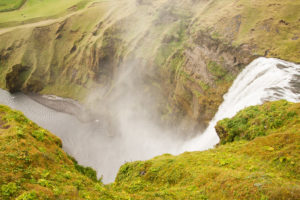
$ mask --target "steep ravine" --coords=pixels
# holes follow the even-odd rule
[[[105,89],[109,93],[115,82],[121,68],[130,68],[127,63],[137,62],[146,64],[144,75],[148,77],[148,82],[144,83],[147,88],[149,84],[156,85],[156,92],[162,95],[161,99],[169,99],[158,103],[155,108],[163,114],[165,122],[172,123],[182,121],[183,116],[194,119],[197,129],[205,127],[216,112],[218,107],[223,100],[223,96],[240,70],[258,56],[270,56],[282,58],[290,61],[299,62],[296,54],[299,42],[297,35],[298,14],[292,7],[300,7],[296,2],[286,2],[273,4],[273,0],[265,2],[256,1],[249,5],[246,1],[239,2],[217,1],[169,1],[165,0],[147,1],[124,0],[117,3],[112,1],[96,3],[89,6],[80,13],[73,15],[49,25],[34,27],[25,27],[0,35],[0,86],[11,91],[33,92],[43,94],[54,94],[58,96],[71,98],[85,102],[91,90]],[[258,15],[249,17],[249,11],[258,5],[259,3]],[[278,7],[286,12],[277,12]],[[288,11],[295,16],[287,15]],[[98,99],[104,99],[101,95]]]
[[[50,2],[55,5],[54,1],[33,1],[15,12],[0,12],[0,87],[14,94],[1,90],[0,102],[22,111],[29,117],[0,104],[0,199],[34,200],[41,199],[173,199],[261,199],[300,199],[299,144],[300,117],[299,103],[292,103],[282,100],[274,102],[263,101],[284,99],[299,102],[300,24],[300,1],[256,0],[111,0],[72,0],[56,1],[59,15],[35,16],[37,12],[28,12],[29,7],[44,4],[42,9],[51,10]],[[38,95],[58,95],[58,103],[50,99],[46,104]],[[262,104],[243,109],[247,105]],[[27,95],[34,96],[36,101],[31,100]],[[92,114],[85,116],[87,109]],[[62,8],[59,3],[67,3]],[[225,117],[233,117],[219,121]],[[242,71],[248,65],[249,69]]]

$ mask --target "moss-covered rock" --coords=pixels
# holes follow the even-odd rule
[[[261,106],[252,106],[245,109],[241,111],[232,118],[230,119],[227,118],[218,122],[215,128],[221,140],[221,144],[241,140],[252,140],[259,136],[265,136],[273,133],[289,131],[290,132],[300,132],[296,125],[300,122],[300,104],[296,104],[290,103],[284,100],[275,102],[270,102],[266,103]]]
[[[26,79],[28,75],[29,67],[21,65],[22,64],[17,64],[12,67],[11,72],[7,73],[5,78],[6,82],[6,87],[11,93],[20,92]]]

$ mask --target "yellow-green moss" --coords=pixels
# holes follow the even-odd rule
[[[79,165],[61,149],[61,141],[49,132],[39,127],[19,112],[10,110],[7,106],[0,106],[0,171],[1,199],[119,199],[179,199],[260,199],[300,199],[300,158],[299,153],[300,131],[299,109],[300,103],[295,104],[284,101],[279,101],[248,108],[237,114],[236,118],[248,116],[250,127],[244,129],[249,131],[254,127],[260,127],[262,120],[274,120],[267,124],[267,135],[254,138],[250,141],[241,140],[221,145],[214,149],[206,151],[184,153],[178,156],[173,156],[169,154],[162,155],[147,161],[138,161],[124,164],[120,169],[115,182],[109,185],[104,185],[95,178],[95,172],[90,168],[85,168]],[[274,122],[281,119],[280,127]]]
[[[229,142],[240,140],[251,140],[259,136],[263,136],[268,135],[272,133],[284,132],[299,133],[300,130],[298,125],[300,121],[300,104],[296,104],[290,103],[284,100],[279,101],[266,103],[261,106],[252,106],[240,111],[237,115],[230,119],[228,118],[218,122],[216,129],[221,139],[222,144]]]
[[[137,199],[299,199],[300,195],[299,156],[300,129],[299,110],[300,103],[294,104],[283,101],[269,103],[255,107],[265,114],[272,109],[274,113],[269,113],[275,121],[284,118],[282,126],[273,127],[269,126],[266,128],[271,131],[268,136],[258,137],[250,141],[238,141],[224,145],[208,151],[187,153],[177,156],[166,154],[147,161],[127,163],[120,168],[114,187],[116,190],[124,190],[132,195]],[[260,122],[262,115],[254,115],[251,122]],[[254,108],[249,108],[238,114],[247,112]],[[285,119],[286,115],[295,117]],[[252,124],[252,126],[260,126],[260,124]],[[266,115],[265,119],[270,119]]]
[[[76,161],[65,153],[61,148],[62,144],[60,139],[55,136],[48,131],[38,126],[26,118],[22,113],[12,110],[5,106],[0,106],[0,175],[0,199],[6,200],[11,199],[25,200],[46,199],[103,199],[105,189],[100,179],[97,181],[96,172],[90,168],[86,168],[78,165]]]

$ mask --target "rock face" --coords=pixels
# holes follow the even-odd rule
[[[300,7],[298,2],[278,2],[274,0],[263,1],[256,0],[250,5],[244,2],[231,2],[211,0],[207,1],[177,0],[170,1],[126,0],[119,4],[111,2],[93,3],[80,13],[74,14],[40,26],[30,26],[14,30],[0,35],[0,86],[13,92],[17,91],[49,94],[76,99],[82,101],[90,90],[96,88],[113,88],[115,78],[121,69],[130,66],[123,64],[133,60],[142,60],[147,65],[142,75],[147,77],[145,88],[151,85],[159,85],[158,92],[168,101],[158,103],[157,107],[167,121],[178,123],[179,118],[187,116],[201,126],[206,126],[207,122],[212,118],[221,102],[223,96],[240,70],[258,56],[273,56],[299,63],[299,57],[296,52],[299,52],[299,28],[298,12],[294,12],[294,8]],[[15,70],[13,66],[27,66],[26,70],[21,67]],[[294,13],[293,17],[287,17],[286,13]],[[254,17],[250,13],[258,13]],[[278,7],[282,8],[278,13]]]
[[[243,45],[236,47],[226,44],[217,39],[213,39],[209,34],[199,31],[193,39],[193,43],[195,46],[191,48],[185,49],[183,54],[184,62],[182,65],[182,72],[183,76],[180,76],[175,79],[175,88],[170,91],[174,91],[173,95],[179,99],[179,105],[184,106],[183,110],[188,111],[189,115],[198,121],[201,121],[207,123],[213,117],[216,112],[218,107],[223,100],[222,96],[226,93],[234,79],[243,67],[250,63],[256,57],[251,54],[252,49],[247,45]]]
[[[17,64],[12,67],[12,71],[6,74],[5,81],[6,79],[6,87],[11,93],[20,92],[26,79],[26,73],[28,74],[29,67],[23,66],[21,64]]]

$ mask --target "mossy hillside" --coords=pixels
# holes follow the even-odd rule
[[[270,102],[266,103],[261,106],[252,106],[240,111],[237,115],[230,119],[226,119],[219,121],[216,127],[217,132],[221,139],[222,144],[239,140],[251,140],[259,136],[263,136],[267,135],[281,132],[294,133],[299,133],[300,127],[299,128],[300,116],[300,105],[296,104],[290,103],[284,100],[274,102]]]
[[[31,92],[47,94],[55,94],[59,96],[67,97],[75,99],[81,99],[86,94],[86,90],[93,85],[98,67],[97,58],[92,56],[96,50],[91,46],[92,49],[87,48],[87,44],[95,38],[89,38],[94,28],[103,17],[108,10],[109,4],[105,4],[98,7],[91,7],[85,14],[80,16],[76,15],[58,23],[55,23],[44,28],[32,28],[17,30],[12,33],[2,35],[1,44],[2,49],[1,54],[0,66],[1,74],[0,84],[2,88],[6,88],[5,76],[12,71],[13,66],[20,64],[27,66],[29,74],[19,89],[24,92]],[[90,35],[85,35],[89,29]],[[80,21],[85,23],[79,23]]]
[[[0,171],[2,175],[0,181],[2,199],[198,199],[300,199],[299,154],[298,149],[300,138],[299,104],[290,103],[283,101],[279,101],[257,106],[262,113],[274,106],[279,106],[276,112],[297,114],[287,114],[294,117],[283,121],[283,127],[266,127],[272,130],[268,135],[255,137],[251,141],[241,140],[228,143],[211,150],[200,152],[190,152],[175,156],[167,154],[145,161],[138,161],[124,164],[120,169],[115,182],[109,185],[104,185],[96,179],[95,173],[92,169],[83,167],[61,150],[61,141],[49,132],[39,127],[25,117],[20,112],[14,111],[5,106],[0,107],[1,120],[0,127],[0,156],[1,160]],[[282,115],[272,115],[274,120],[282,120]],[[253,123],[249,129],[260,127],[260,123]],[[259,115],[255,115],[254,119],[261,120]]]
[[[195,18],[194,28],[192,29],[196,35],[199,28],[210,33],[209,34],[227,43],[237,46],[244,44],[248,44],[252,50],[252,53],[262,56],[276,57],[295,62],[300,62],[298,54],[299,50],[299,28],[300,24],[299,19],[300,15],[297,11],[300,7],[300,3],[297,1],[283,1],[279,2],[276,0],[261,1],[257,0],[252,1],[246,0],[238,1],[220,0],[218,1],[200,2],[195,9],[200,11]]]
[[[86,168],[78,165],[76,161],[65,153],[61,148],[62,144],[60,139],[55,136],[48,131],[38,126],[29,120],[20,112],[12,110],[5,106],[0,106],[0,158],[1,162],[0,167],[0,199],[6,200],[11,199],[25,200],[50,199],[103,199],[108,195],[112,197],[115,196],[113,192],[108,193],[99,179],[97,181],[96,172],[90,168]]]
[[[266,128],[273,132],[266,136],[258,136],[250,141],[243,140],[221,145],[214,149],[202,152],[195,152],[185,153],[178,156],[174,156],[166,154],[147,161],[139,161],[125,164],[120,169],[113,187],[120,191],[124,190],[133,195],[137,199],[298,199],[300,187],[299,176],[299,154],[298,147],[300,140],[299,104],[294,104],[283,101],[279,101],[258,106],[261,112],[267,112],[269,107],[280,105],[277,111],[295,113],[294,118],[283,121],[284,126],[275,128],[269,126]],[[254,123],[248,128],[252,129],[259,128],[260,124]],[[278,115],[274,115],[272,119],[277,120],[282,120],[282,116]],[[259,121],[261,116],[256,116],[252,119]],[[288,121],[291,120],[292,124]]]

